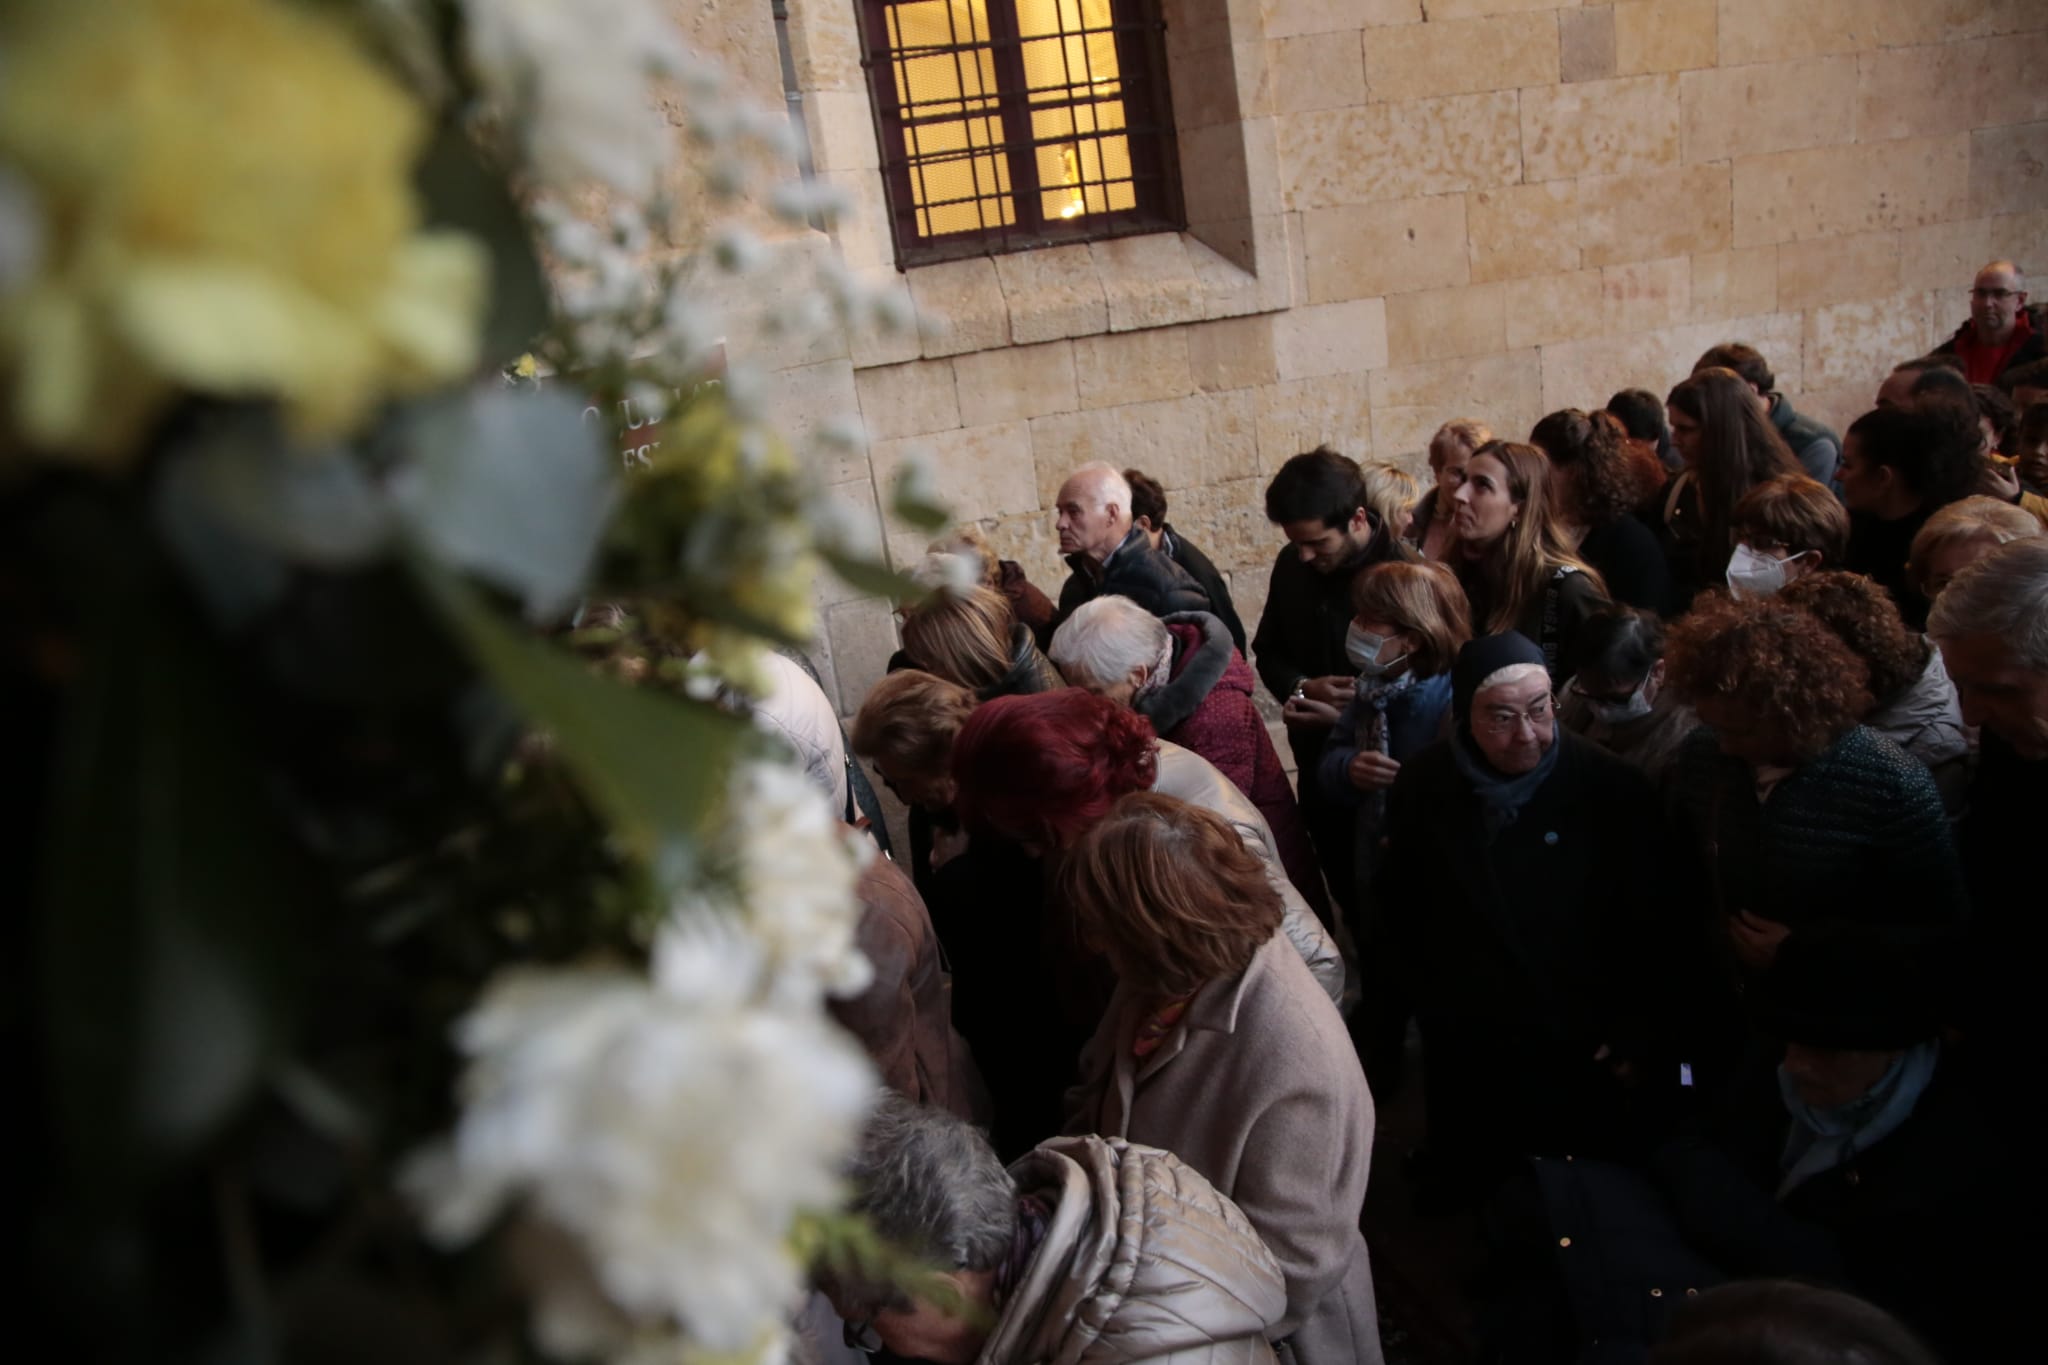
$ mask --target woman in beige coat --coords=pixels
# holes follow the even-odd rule
[[[917,1284],[875,1282],[852,1266],[825,1265],[818,1279],[845,1325],[846,1343],[943,1365],[1046,1365],[1276,1365],[1268,1341],[1287,1306],[1280,1268],[1241,1212],[1197,1173],[1166,1152],[1090,1136],[1047,1141],[1005,1170],[981,1133],[953,1116],[891,1097],[873,1115],[849,1173],[853,1206],[883,1238],[937,1273]]]
[[[1144,791],[1125,796],[1067,852],[1058,875],[1056,902],[1072,910],[1081,940],[1108,956],[1119,982],[1103,1024],[1082,1054],[1081,1083],[1071,1097],[1069,1128],[1172,1150],[1238,1205],[1280,1262],[1287,1285],[1287,1311],[1277,1330],[1301,1365],[1374,1365],[1382,1359],[1367,1249],[1358,1225],[1369,1173],[1374,1124],[1373,1100],[1342,1020],[1281,930],[1282,905],[1263,864],[1224,819],[1170,797]]]

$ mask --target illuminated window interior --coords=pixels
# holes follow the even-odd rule
[[[924,239],[1037,223],[1069,222],[1136,209],[1138,202],[1112,0],[914,0],[882,6],[917,237]]]

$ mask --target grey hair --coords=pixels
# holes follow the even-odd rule
[[[1939,549],[1985,538],[1998,545],[2048,535],[2040,520],[2024,509],[1995,498],[1977,495],[1946,505],[1929,517],[1912,541],[1908,561],[1909,573],[1917,583],[1922,578],[1927,559]]]
[[[920,1105],[891,1093],[878,1102],[846,1171],[852,1192],[848,1211],[865,1217],[875,1232],[888,1243],[940,1272],[989,1270],[999,1266],[1010,1252],[1017,1223],[1016,1186],[984,1134],[945,1110]],[[835,1300],[866,1300],[861,1306],[908,1306],[900,1288],[835,1284]]]
[[[1066,482],[1084,481],[1099,490],[1098,505],[1114,503],[1127,515],[1130,511],[1132,494],[1130,484],[1121,471],[1109,464],[1101,461],[1091,461],[1075,469]]]
[[[1429,464],[1433,470],[1440,467],[1449,448],[1454,445],[1463,447],[1469,455],[1494,438],[1488,425],[1475,419],[1460,418],[1444,423],[1431,437],[1428,448]]]
[[[1532,662],[1521,662],[1506,665],[1492,672],[1480,681],[1473,694],[1475,699],[1479,693],[1498,686],[1511,685],[1539,674],[1548,677],[1548,670],[1544,664]]]
[[[1110,685],[1125,679],[1134,668],[1148,667],[1154,683],[1163,682],[1162,657],[1170,669],[1172,638],[1163,621],[1125,596],[1111,595],[1094,598],[1077,608],[1056,631],[1048,654],[1070,684],[1086,688]]]
[[[1999,638],[2018,666],[2033,672],[2048,672],[2048,537],[2010,541],[1958,573],[1937,597],[1929,621],[1929,634],[1939,640],[1972,637]]]

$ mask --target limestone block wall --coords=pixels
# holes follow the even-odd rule
[[[1145,467],[1168,486],[1172,519],[1226,571],[1244,619],[1257,619],[1276,542],[1259,509],[1263,481],[1283,460],[1318,443],[1420,466],[1425,439],[1442,420],[1469,414],[1519,436],[1549,409],[1599,405],[1619,387],[1669,388],[1709,344],[1739,338],[1762,350],[1799,406],[1839,426],[1860,413],[1890,363],[1926,349],[1965,317],[1970,274],[1987,258],[2012,255],[2048,286],[2048,9],[2042,0],[1633,0],[1589,6],[1545,0],[1162,0],[1190,230],[896,271],[883,212],[880,160],[855,33],[855,0],[788,0],[792,64],[818,175],[841,188],[853,208],[807,246],[909,296],[919,321],[913,332],[766,354],[788,422],[799,429],[837,411],[859,412],[870,446],[821,468],[836,495],[871,517],[897,466],[920,448],[935,457],[941,490],[1051,593],[1061,580],[1049,504],[1066,471],[1089,458]],[[887,606],[827,587],[821,652],[842,710],[853,711],[895,644]],[[761,64],[764,0],[696,0],[687,12],[744,16],[739,58]],[[881,527],[892,555],[908,561],[924,538]]]

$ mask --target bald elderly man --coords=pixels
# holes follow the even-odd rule
[[[1971,293],[1971,314],[1954,335],[1931,354],[1953,354],[1963,362],[1965,376],[1971,384],[1991,384],[2010,369],[2041,359],[2048,351],[2048,341],[2038,309],[2028,309],[2024,277],[2013,261],[1999,260],[1986,265],[1976,275]]]
[[[1054,624],[1063,623],[1079,606],[1099,596],[1126,596],[1157,617],[1186,611],[1215,612],[1207,594],[1189,572],[1162,551],[1153,548],[1143,528],[1133,525],[1130,484],[1115,467],[1095,461],[1076,470],[1062,486],[1056,500],[1056,522],[1061,552],[1072,570],[1061,591]]]

